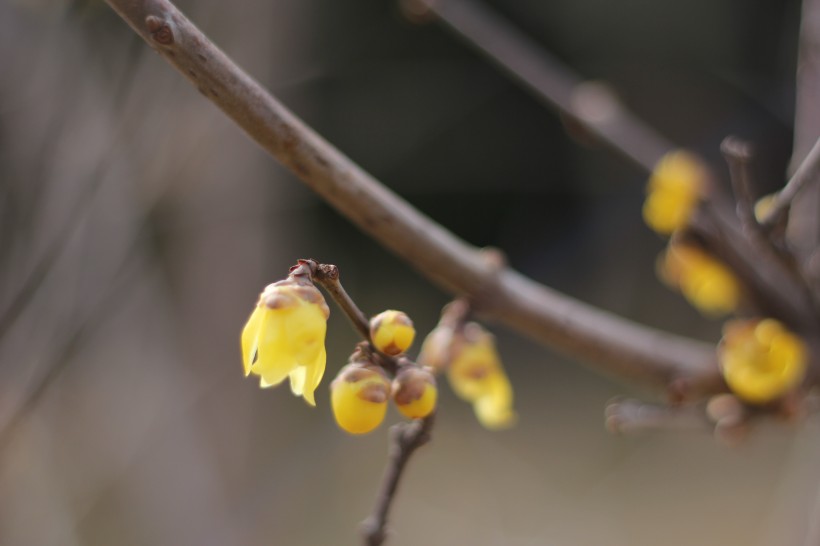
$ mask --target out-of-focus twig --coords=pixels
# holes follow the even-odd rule
[[[633,115],[608,87],[600,83],[585,81],[542,47],[526,37],[490,9],[475,0],[403,0],[408,10],[417,13],[428,11],[520,83],[537,98],[575,119],[614,149],[647,171],[652,171],[659,159],[674,146],[652,128]]]
[[[721,142],[721,150],[729,166],[730,178],[735,198],[737,215],[744,229],[749,232],[759,230],[759,226],[755,217],[754,208],[754,200],[749,171],[749,164],[752,158],[751,146],[737,137],[729,136]]]
[[[796,93],[794,127],[794,143],[790,169],[796,174],[820,136],[820,0],[803,0],[802,5],[796,77]],[[820,183],[801,192],[801,198],[792,202],[787,230],[787,237],[792,247],[805,258],[817,251],[820,239]]]
[[[791,204],[804,187],[811,183],[820,185],[820,139],[817,139],[813,147],[787,183],[776,195],[771,208],[762,222],[765,227],[772,227],[778,223],[788,211]]]
[[[352,222],[448,292],[471,297],[483,314],[497,317],[514,328],[550,346],[592,363],[600,370],[623,379],[667,390],[672,383],[685,384],[690,394],[714,390],[721,385],[711,346],[645,327],[571,299],[506,268],[499,270],[482,258],[481,253],[411,207],[305,125],[230,60],[168,0],[106,0],[132,28],[263,147]]]

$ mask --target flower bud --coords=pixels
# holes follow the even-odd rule
[[[374,366],[367,366],[360,363],[352,363],[342,368],[336,378],[331,385],[331,405],[335,419],[340,428],[351,434],[365,434],[375,429],[384,420],[387,408],[387,401],[390,391],[390,383],[382,370]]]
[[[392,396],[397,408],[402,414],[411,419],[424,418],[435,410],[437,398],[437,389],[435,379],[431,373],[423,368],[413,366],[400,369],[392,385]]]
[[[685,226],[697,202],[705,188],[708,172],[699,159],[690,153],[678,150],[665,154],[654,168],[647,189],[647,197],[643,207],[643,216],[646,223],[659,234],[668,235]]]
[[[806,347],[802,340],[773,318],[761,320],[737,320],[728,322],[724,328],[724,335],[719,348],[718,357],[723,375],[732,392],[745,401],[754,404],[765,404],[780,398],[798,386],[805,376],[807,365]]]
[[[415,337],[415,330],[412,322],[406,314],[400,311],[388,310],[377,315],[370,320],[370,333],[373,344],[380,351],[391,356],[395,356],[405,352],[411,345]]]

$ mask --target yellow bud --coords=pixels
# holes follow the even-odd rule
[[[689,153],[681,151],[674,151],[665,155],[656,166],[650,178],[647,190],[647,197],[643,207],[643,216],[646,223],[655,231],[663,235],[668,235],[685,226],[697,202],[705,188],[708,172],[697,157]]]
[[[435,379],[430,372],[418,367],[407,367],[400,369],[392,384],[392,395],[397,408],[402,414],[411,419],[423,418],[432,413],[436,406],[437,396],[437,389]]]
[[[740,287],[733,273],[723,264],[695,246],[673,240],[658,263],[658,275],[669,285],[679,289],[689,302],[707,316],[716,316],[729,313],[735,309],[740,298]]]
[[[807,367],[807,350],[802,340],[773,318],[761,320],[737,320],[728,322],[724,328],[724,334],[718,354],[723,375],[732,392],[747,402],[754,404],[765,404],[781,397],[798,386],[804,378]]]
[[[406,314],[400,311],[390,310],[381,313],[372,318],[370,322],[370,333],[373,344],[381,352],[393,356],[403,353],[411,346],[415,336],[415,330],[412,322]]]
[[[777,199],[777,193],[773,193],[759,198],[754,206],[754,214],[757,221],[762,222],[766,219],[772,210]]]
[[[321,380],[325,369],[326,357],[324,342],[329,309],[321,294],[307,279],[289,278],[266,287],[242,332],[241,343],[245,375],[253,374],[260,377],[260,386],[264,388],[276,386],[289,377],[292,393],[302,397],[311,405],[315,405],[314,392]]]
[[[351,434],[365,434],[375,429],[384,420],[387,408],[387,401],[390,391],[390,383],[382,370],[376,367],[354,363],[343,367],[331,385],[331,405],[335,419],[340,428]]]

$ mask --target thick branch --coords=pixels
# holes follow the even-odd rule
[[[665,389],[678,378],[695,388],[710,390],[720,383],[711,346],[644,327],[573,300],[508,269],[499,271],[481,257],[480,252],[459,239],[399,198],[306,126],[231,61],[167,0],[106,0],[150,45],[193,83],[267,151],[285,165],[319,195],[367,233],[448,292],[472,297],[484,314],[500,318],[509,325],[553,347],[595,364],[599,369],[622,378]]]
[[[638,165],[651,172],[661,156],[673,148],[672,144],[629,112],[617,97],[604,85],[584,81],[560,61],[489,9],[472,0],[404,0],[427,9],[479,51],[519,82],[538,99],[574,118],[614,149]]]

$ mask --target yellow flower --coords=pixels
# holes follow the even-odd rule
[[[253,374],[260,377],[260,387],[265,388],[277,385],[289,376],[292,393],[302,397],[311,405],[315,405],[314,391],[322,379],[326,363],[326,354],[324,344],[329,309],[320,292],[307,280],[295,277],[266,286],[242,333],[241,342],[245,375]]]
[[[659,261],[658,266],[659,275],[668,285],[678,288],[688,301],[708,316],[716,316],[729,313],[735,309],[740,298],[740,288],[736,277],[726,266],[695,246],[673,240]]]
[[[387,310],[372,318],[370,322],[370,333],[373,344],[381,352],[393,356],[403,353],[411,346],[415,337],[415,330],[412,322],[406,314],[400,311]]]
[[[518,418],[513,408],[513,392],[495,347],[493,336],[476,323],[468,323],[464,329],[463,336],[456,336],[458,345],[453,349],[453,358],[448,368],[448,379],[453,389],[458,396],[472,404],[479,422],[488,429],[497,429],[506,428],[513,425]]]
[[[402,414],[411,419],[423,418],[432,413],[436,406],[437,396],[437,391],[435,379],[429,371],[418,367],[404,367],[399,370],[392,386],[392,395],[397,408]]]
[[[764,320],[731,321],[726,324],[718,355],[723,375],[732,392],[747,402],[755,404],[764,404],[779,398],[799,385],[805,376],[807,365],[807,350],[802,340],[773,318]]]
[[[705,189],[708,171],[695,155],[682,151],[675,151],[665,154],[656,166],[649,180],[646,199],[643,208],[643,217],[648,226],[659,234],[668,235],[685,226],[698,200]]]
[[[387,401],[390,391],[390,383],[381,368],[373,366],[366,366],[359,363],[351,363],[341,369],[337,377],[331,384],[331,405],[335,419],[340,428],[351,434],[364,434],[373,430],[381,424],[385,417],[387,406]]]

